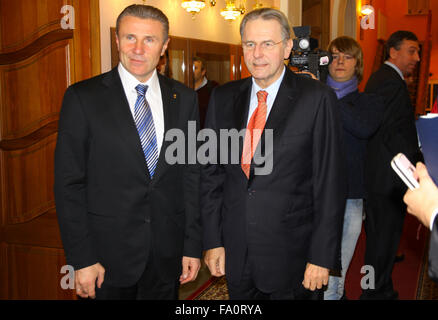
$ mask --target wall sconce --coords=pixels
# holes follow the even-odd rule
[[[361,8],[360,12],[361,16],[368,16],[374,13],[374,8],[372,5],[372,0],[363,0],[361,6]]]
[[[369,1],[365,1],[365,3],[361,6],[360,15],[359,13],[360,23],[360,40],[364,40],[364,30],[373,29],[375,29],[375,10],[373,6],[372,5],[372,1],[370,0]]]
[[[226,8],[225,8],[221,10],[221,14],[224,18],[225,20],[230,21],[230,22],[234,20],[242,14],[244,14],[246,10],[243,4],[241,4],[238,8],[236,5],[235,0],[227,0],[226,3]]]
[[[374,8],[370,5],[363,5],[361,8],[361,13],[363,16],[367,16],[373,13],[374,12]]]
[[[194,18],[195,14],[199,13],[205,6],[205,1],[203,0],[182,0],[181,5],[187,12],[191,13],[193,18]],[[210,0],[209,2],[211,6],[215,6],[216,5],[216,1],[214,0]]]

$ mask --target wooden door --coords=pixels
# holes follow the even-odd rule
[[[190,44],[189,63],[189,79],[190,87],[194,87],[192,57],[199,56],[205,60],[207,67],[207,79],[215,81],[222,85],[227,82],[241,78],[240,61],[240,56],[238,51],[239,46],[231,44],[221,43],[203,40],[191,39]]]
[[[64,92],[68,85],[100,73],[99,0],[0,0],[0,205],[0,299],[70,299],[75,297],[74,291],[61,289],[61,268],[66,264],[58,227],[53,192],[54,168],[54,152],[56,141],[58,116]]]
[[[318,40],[319,48],[325,51],[330,41],[330,0],[302,0],[302,26],[311,26],[311,37]]]

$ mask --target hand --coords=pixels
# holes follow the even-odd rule
[[[304,279],[302,283],[305,288],[311,290],[311,291],[315,291],[315,289],[321,289],[323,285],[327,285],[328,284],[329,274],[329,269],[311,264],[307,262],[306,271],[305,269]]]
[[[220,247],[208,250],[207,249],[204,259],[204,261],[208,267],[212,275],[218,277],[225,275],[225,248],[223,247]]]
[[[90,298],[95,299],[95,290],[96,278],[97,280],[97,285],[99,289],[104,281],[105,268],[99,263],[94,264],[94,265],[84,268],[75,271],[75,284],[76,292],[80,297],[85,298]]]
[[[408,190],[405,194],[403,199],[407,206],[407,211],[411,214],[415,216],[428,228],[430,227],[430,222],[431,216],[434,210],[438,208],[438,189],[429,175],[427,169],[423,163],[418,162],[416,166],[416,176],[419,180],[420,187],[414,190]]]
[[[181,285],[195,280],[199,271],[201,263],[199,258],[193,258],[184,256],[182,259],[182,265],[183,269],[179,279]]]

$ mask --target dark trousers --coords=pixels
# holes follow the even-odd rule
[[[393,299],[397,298],[397,294],[394,290],[391,276],[397,251],[402,233],[404,220],[406,212],[406,208],[402,200],[402,196],[392,198],[374,194],[370,194],[365,204],[366,216],[364,224],[366,235],[365,265],[369,265],[374,268],[375,276],[375,289],[367,289],[362,292],[361,299]]]
[[[172,282],[164,282],[161,278],[158,272],[158,266],[154,262],[151,255],[146,266],[146,267],[138,282],[134,285],[130,287],[114,287],[107,284],[104,281],[100,289],[96,287],[96,300],[177,300],[178,296],[179,284],[178,277]]]
[[[245,265],[240,282],[237,285],[229,282],[227,283],[230,300],[323,300],[323,290],[318,290],[312,291],[305,289],[302,285],[298,285],[294,288],[292,283],[290,287],[280,290],[272,292],[262,292],[256,285],[252,275],[252,266],[247,257]],[[267,277],[272,276],[268,274]]]

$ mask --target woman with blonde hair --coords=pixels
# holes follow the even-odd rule
[[[363,212],[363,202],[365,197],[364,176],[364,160],[367,141],[376,131],[380,124],[384,110],[383,102],[379,96],[358,92],[358,86],[363,76],[363,53],[361,47],[353,38],[343,36],[335,39],[329,44],[328,51],[333,55],[333,60],[329,67],[329,74],[326,82],[336,93],[343,126],[343,134],[347,168],[348,184],[348,193],[345,210],[341,251],[341,263],[342,267],[341,274],[330,276],[327,290],[324,294],[324,300],[337,300],[345,298],[344,282],[346,274],[356,247],[357,241],[361,231]]]

